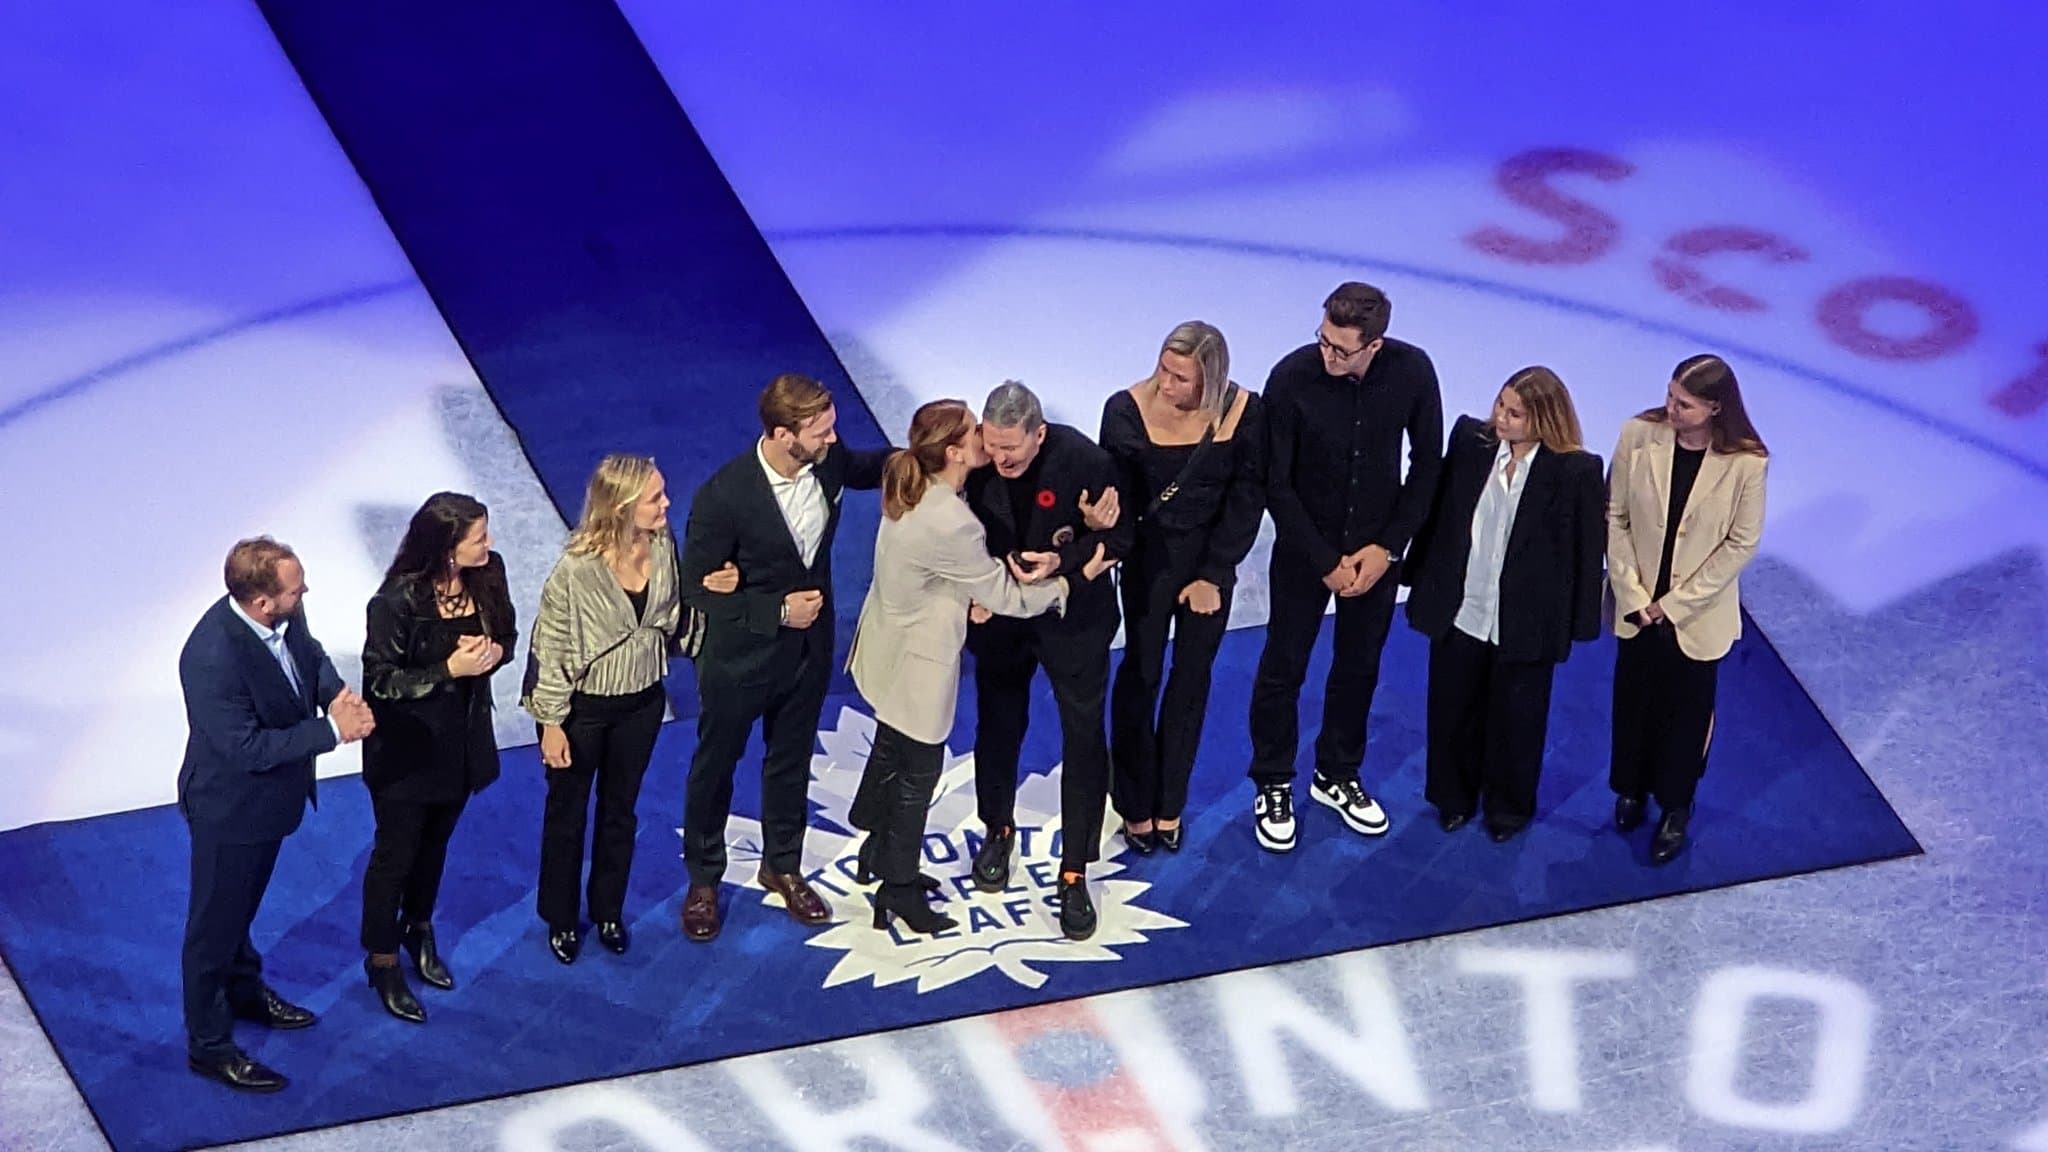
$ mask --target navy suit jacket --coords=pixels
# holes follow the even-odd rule
[[[308,629],[302,612],[294,616],[284,641],[299,671],[300,690],[295,693],[276,659],[224,596],[203,615],[181,651],[179,669],[189,733],[178,782],[178,804],[195,836],[204,834],[219,843],[252,844],[282,839],[300,825],[307,802],[315,800],[314,758],[337,747],[334,730],[320,711],[345,687],[327,655]]]

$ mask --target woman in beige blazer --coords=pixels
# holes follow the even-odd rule
[[[1613,458],[1608,507],[1608,567],[1615,603],[1618,650],[1615,674],[1610,783],[1617,795],[1615,825],[1625,833],[1643,823],[1647,795],[1654,792],[1662,815],[1650,851],[1653,864],[1667,863],[1684,849],[1696,785],[1703,774],[1713,728],[1718,664],[1742,631],[1737,577],[1756,552],[1764,521],[1767,450],[1747,415],[1734,372],[1717,356],[1697,355],[1680,362],[1668,386],[1666,403],[1626,422]]]
[[[885,930],[894,914],[916,933],[935,933],[955,927],[955,921],[930,909],[917,863],[928,805],[944,763],[944,743],[952,728],[970,605],[1017,618],[1065,608],[1067,580],[1047,577],[1059,560],[1055,554],[1026,553],[1008,565],[990,556],[981,524],[958,494],[970,470],[988,462],[972,411],[960,400],[940,400],[917,409],[909,431],[908,447],[890,455],[883,476],[883,514],[875,550],[873,581],[865,599],[848,665],[853,679],[877,718],[877,733],[849,819],[871,835],[861,851],[862,869],[883,881],[874,899],[874,927]]]

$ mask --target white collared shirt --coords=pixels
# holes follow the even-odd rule
[[[251,628],[277,661],[295,695],[302,694],[300,672],[284,640],[291,622],[289,618],[281,620],[273,627],[267,627],[254,620],[231,595],[228,599],[232,610],[247,626]],[[343,742],[337,722],[330,713],[327,718],[336,740],[337,746]]]
[[[1490,643],[1499,643],[1500,584],[1507,548],[1527,477],[1542,446],[1534,446],[1515,464],[1511,478],[1507,468],[1513,458],[1510,446],[1504,439],[1498,447],[1491,471],[1474,512],[1463,599],[1454,625],[1468,636]]]
[[[299,671],[285,643],[285,635],[290,625],[290,618],[283,619],[273,626],[266,626],[259,623],[236,601],[230,596],[229,601],[231,608],[239,618],[253,630],[279,664],[295,694],[301,692],[301,679]]]
[[[802,465],[794,477],[785,478],[767,461],[763,441],[757,441],[757,457],[805,566],[813,563],[829,518],[829,510],[824,493],[811,465]]]

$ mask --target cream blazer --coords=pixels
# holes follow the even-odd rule
[[[970,601],[1001,615],[1026,618],[1065,608],[1066,580],[1020,586],[1003,563],[989,554],[983,527],[954,488],[933,479],[917,505],[896,521],[883,517],[876,542],[873,581],[864,600],[847,668],[879,721],[922,743],[942,744],[952,732]]]
[[[1712,660],[1725,656],[1741,633],[1738,575],[1756,553],[1764,523],[1767,457],[1749,453],[1721,454],[1707,452],[1676,531],[1671,571],[1671,589],[1660,606],[1675,627],[1681,651],[1695,660]],[[1625,423],[1614,454],[1609,484],[1607,561],[1616,610],[1616,636],[1630,639],[1639,630],[1625,618],[1649,605],[1661,558],[1669,500],[1675,433],[1668,424],[1637,418]]]

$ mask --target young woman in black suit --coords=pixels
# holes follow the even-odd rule
[[[379,590],[369,603],[363,664],[364,693],[378,726],[363,748],[363,779],[371,795],[377,831],[364,878],[361,938],[369,983],[393,1016],[424,1023],[425,1015],[398,966],[397,953],[403,945],[422,980],[439,989],[452,989],[455,981],[440,957],[431,922],[449,843],[469,796],[492,784],[500,774],[489,677],[504,663],[516,640],[516,622],[502,558],[492,550],[486,507],[470,496],[445,492],[434,495],[415,513]]]
[[[1462,416],[1452,430],[1430,522],[1410,552],[1404,578],[1413,585],[1406,609],[1410,625],[1431,638],[1428,681],[1426,798],[1438,809],[1441,828],[1455,832],[1483,806],[1489,832],[1496,843],[1514,836],[1534,815],[1555,665],[1568,657],[1573,642],[1597,638],[1606,532],[1602,459],[1582,448],[1579,422],[1569,393],[1554,371],[1532,366],[1512,375],[1495,398],[1490,421]]]

